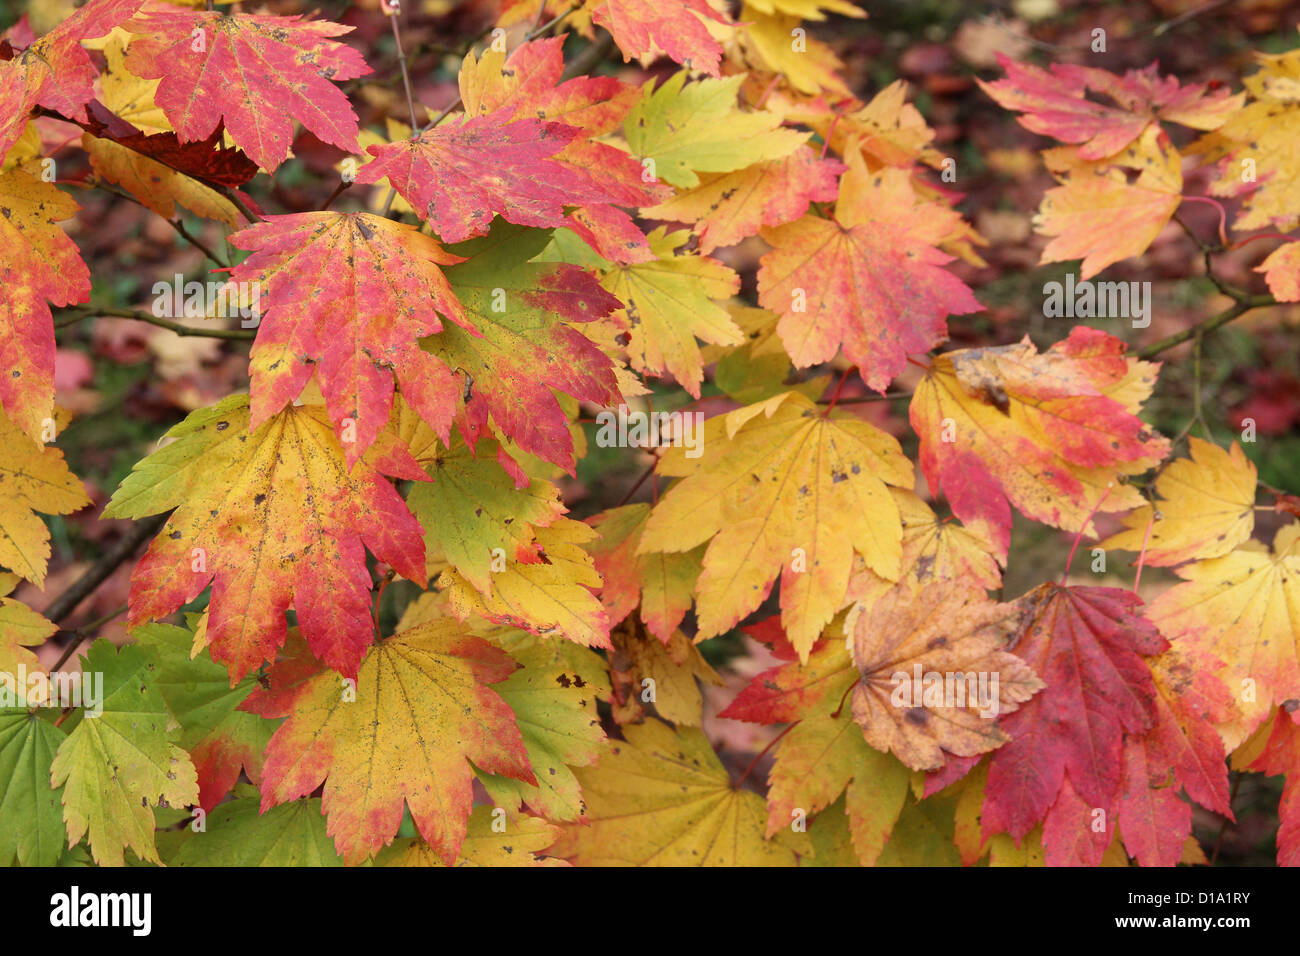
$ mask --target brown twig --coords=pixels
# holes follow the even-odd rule
[[[76,314],[55,322],[55,329],[64,328],[89,317],[96,316],[122,317],[142,321],[171,331],[182,337],[204,337],[231,340],[250,340],[256,337],[256,330],[205,329],[186,326],[141,310],[110,307],[80,306],[65,310]]]
[[[417,125],[417,117],[402,39],[399,23],[401,11],[400,0],[381,0],[381,7],[390,18],[396,47],[398,60],[409,112],[412,128]]]
[[[110,612],[99,617],[67,631],[74,638],[68,645],[58,659],[49,669],[51,673],[59,671],[67,662],[84,640],[91,632],[118,617],[128,610],[128,605],[124,604]]]
[[[1278,304],[1276,299],[1270,295],[1256,295],[1237,300],[1231,307],[1206,320],[1140,349],[1135,353],[1138,358],[1151,359],[1165,351],[1191,339],[1199,335],[1204,336],[1233,321],[1251,310]]]
[[[169,513],[148,517],[138,522],[69,587],[53,600],[42,614],[52,622],[58,623],[66,617],[123,563],[131,557],[139,546],[157,533],[165,523]]]

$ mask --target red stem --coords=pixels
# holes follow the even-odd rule
[[[1147,525],[1142,546],[1136,568],[1135,578],[1133,586],[1133,593],[1137,594],[1144,563],[1146,553],[1155,518],[1155,509],[1152,505],[1152,513]]]
[[[1217,200],[1210,197],[1192,196],[1183,196],[1181,201],[1186,201],[1207,203],[1217,209],[1219,216],[1219,226],[1218,231],[1221,245],[1227,246],[1228,242],[1226,234],[1226,211],[1222,204]]]
[[[1061,579],[1060,586],[1064,587],[1068,578],[1071,565],[1084,531],[1093,517],[1107,498],[1112,487],[1113,482],[1106,490],[1093,507],[1086,518],[1075,538],[1067,560],[1064,572]]]
[[[777,735],[757,754],[746,768],[735,785],[735,789],[739,789],[759,762],[771,749],[777,743],[796,726],[801,721],[796,721],[789,725]]]
[[[850,366],[842,373],[828,405],[823,413],[823,417],[829,417],[830,412],[834,408],[840,397],[843,388],[849,376],[857,366]]]

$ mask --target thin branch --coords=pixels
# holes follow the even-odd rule
[[[224,268],[229,268],[229,264],[210,249],[199,240],[188,232],[183,222],[179,218],[175,220],[167,220],[182,238],[205,254],[207,258]]]
[[[321,208],[321,212],[327,210],[338,196],[353,184],[347,180],[341,180],[339,184],[331,194]]]
[[[60,183],[90,190],[98,189],[124,199],[152,212],[158,214],[135,196],[128,192],[118,188],[104,180],[96,177],[90,182],[79,182],[71,180],[61,180]],[[223,268],[229,268],[229,264],[189,232],[179,218],[175,220],[160,216],[185,240],[201,252],[209,259]]]
[[[613,50],[615,45],[612,35],[602,30],[603,35],[600,39],[584,48],[564,70],[562,81],[588,74],[596,66],[603,61]]]
[[[82,306],[64,310],[75,314],[67,318],[61,319],[54,324],[56,329],[70,326],[88,317],[99,316],[121,317],[145,322],[171,331],[182,337],[204,337],[231,340],[250,340],[256,337],[256,331],[251,329],[205,329],[186,326],[141,310],[107,307]]]
[[[48,670],[52,673],[59,671],[67,662],[82,643],[93,631],[115,619],[128,610],[128,605],[124,604],[110,612],[77,627],[67,631],[73,638],[58,659]]]
[[[217,191],[233,205],[249,223],[253,223],[261,221],[261,217],[250,210],[244,202],[239,197],[234,190],[224,187],[220,187]]]
[[[1206,320],[1141,349],[1135,353],[1138,358],[1151,359],[1165,351],[1191,339],[1198,335],[1204,336],[1233,321],[1251,310],[1278,304],[1276,299],[1270,295],[1257,295],[1238,300],[1229,308]]]
[[[417,125],[417,117],[402,39],[399,23],[401,11],[400,0],[381,0],[381,7],[391,20],[393,36],[395,41],[399,65],[407,102],[412,128]]]
[[[164,525],[170,512],[165,514],[148,517],[138,522],[69,587],[51,602],[42,614],[54,623],[58,623],[66,617],[123,563],[131,557],[139,546],[157,533]]]
[[[836,405],[841,406],[888,401],[913,397],[913,392],[908,391],[904,392],[893,392],[876,395],[858,396],[839,399]],[[829,404],[820,401],[816,404]]]

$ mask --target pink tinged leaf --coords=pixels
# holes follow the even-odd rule
[[[358,51],[329,39],[350,32],[352,28],[332,22],[253,14],[189,11],[151,5],[126,27],[140,36],[131,42],[126,67],[134,76],[162,80],[154,98],[175,128],[182,142],[206,139],[222,121],[231,137],[260,167],[273,171],[289,156],[295,118],[322,141],[351,152],[359,152],[357,118],[346,96],[333,82],[358,78],[371,72]]]
[[[565,224],[564,207],[604,201],[604,195],[593,195],[589,182],[575,171],[553,160],[556,154],[582,133],[579,129],[564,124],[530,119],[513,120],[507,109],[455,123],[449,123],[427,130],[411,140],[368,147],[376,158],[361,168],[356,181],[369,184],[385,177],[446,242],[457,242],[486,233],[494,214],[518,225],[548,228]]]

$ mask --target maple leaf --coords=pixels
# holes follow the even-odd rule
[[[736,41],[738,55],[729,53],[729,59],[738,60],[749,66],[752,74],[771,73],[784,78],[792,89],[811,96],[826,92],[838,97],[850,98],[850,91],[838,72],[844,65],[829,46],[807,35],[792,32],[801,28],[801,18],[798,14],[777,15],[761,12],[758,5],[746,2],[742,6],[737,24]],[[800,37],[801,44],[792,43],[792,37]],[[853,8],[856,16],[864,16],[860,10]]]
[[[878,92],[866,105],[851,100],[847,107],[829,105],[822,99],[789,103],[786,119],[812,128],[832,150],[845,157],[851,152],[860,152],[869,170],[873,172],[886,165],[911,170],[919,161],[938,169],[945,158],[932,145],[936,135],[914,104],[907,102],[909,85],[903,80],[896,80]]]
[[[512,630],[485,635],[523,666],[493,688],[514,712],[536,781],[535,785],[503,775],[479,774],[479,778],[496,805],[513,811],[523,806],[556,822],[581,819],[585,811],[580,786],[572,768],[592,765],[605,750],[605,735],[598,715],[597,698],[607,698],[610,690],[603,660],[593,652],[568,641],[557,641]]]
[[[1254,271],[1264,273],[1269,290],[1279,302],[1293,302],[1300,301],[1300,242],[1291,242],[1278,246]]]
[[[139,79],[125,72],[125,41],[115,35],[103,49],[109,66],[101,76],[104,104],[92,100],[82,144],[97,175],[120,185],[158,215],[172,219],[178,203],[202,217],[216,219],[237,230],[243,220],[236,206],[208,183],[235,187],[243,184],[257,172],[257,166],[238,150],[220,148],[221,129],[215,130],[209,139],[191,144],[181,144],[152,98],[158,82]],[[243,201],[251,202],[249,197],[239,194]]]
[[[1281,866],[1300,866],[1300,786],[1300,735],[1295,714],[1284,707],[1278,710],[1264,749],[1250,765],[1250,769],[1270,775],[1285,774],[1285,781],[1278,813],[1280,824],[1277,834],[1277,863]]]
[[[233,141],[262,168],[272,172],[289,156],[293,135],[292,120],[296,119],[320,140],[350,152],[359,151],[357,118],[344,93],[331,82],[358,78],[372,72],[357,51],[331,39],[349,32],[354,28],[326,21],[267,15],[179,9],[171,5],[148,0],[140,12],[124,26],[133,33],[125,66],[129,72],[140,78],[161,80],[154,97],[183,142],[207,139],[221,123]]]
[[[599,192],[594,193],[591,179],[556,161],[556,156],[583,133],[577,126],[531,118],[516,119],[510,106],[486,114],[450,119],[407,140],[367,147],[375,158],[359,169],[356,181],[368,184],[384,177],[444,241],[455,243],[487,233],[494,214],[518,225],[548,228],[566,224],[564,206],[580,206],[606,198]]]
[[[1094,163],[1078,160],[1068,148],[1046,152],[1045,162],[1061,184],[1046,192],[1034,223],[1038,232],[1052,238],[1042,252],[1040,262],[1045,263],[1083,259],[1079,276],[1085,281],[1115,262],[1142,254],[1170,221],[1182,200],[1183,181],[1180,156],[1163,132],[1152,126],[1137,144],[1111,160]],[[1130,171],[1138,172],[1130,183]]]
[[[608,321],[628,327],[626,346],[631,366],[639,372],[657,374],[667,371],[694,397],[699,399],[704,365],[696,338],[718,345],[740,345],[744,340],[740,330],[716,300],[725,300],[739,292],[740,276],[719,261],[699,255],[679,254],[678,250],[691,238],[686,230],[669,233],[662,226],[647,236],[654,260],[623,266],[609,263],[601,278],[602,286],[624,305]]]
[[[364,546],[412,581],[422,581],[425,566],[421,529],[384,474],[423,481],[427,478],[405,449],[389,437],[375,444],[350,470],[320,406],[290,406],[249,434],[248,396],[234,395],[209,408],[196,411],[166,434],[177,440],[139,462],[111,498],[105,517],[141,517],[176,508],[133,572],[128,621],[132,626],[168,615],[213,584],[207,631],[214,659],[228,664],[232,684],[273,656],[287,634],[284,612],[292,605],[309,646],[327,665],[353,677],[374,633]]]
[[[192,657],[194,633],[186,628],[152,623],[132,632],[137,643],[148,650],[158,665],[154,681],[170,712],[182,727],[177,743],[189,752],[197,774],[199,793],[197,805],[209,813],[230,792],[244,772],[255,785],[259,779],[264,751],[276,726],[273,722],[237,709],[257,684],[248,676],[232,687],[225,667],[213,661],[207,649]]]
[[[0,459],[0,543],[0,564],[42,588],[50,555],[49,530],[36,513],[67,514],[91,503],[81,483],[68,469],[61,450],[43,445],[37,446],[0,410],[0,447],[6,451]]]
[[[810,400],[790,392],[707,421],[701,438],[703,455],[688,459],[685,448],[669,447],[657,463],[659,474],[684,477],[654,506],[637,553],[688,551],[709,541],[696,589],[699,638],[721,634],[760,605],[780,572],[782,623],[803,660],[825,625],[844,604],[854,553],[881,576],[896,580],[901,558],[901,524],[887,486],[910,487],[913,471],[892,437],[848,414],[825,416]]]
[[[585,646],[609,647],[609,626],[604,609],[593,591],[602,583],[584,546],[597,533],[582,523],[561,517],[545,528],[535,528],[538,561],[507,561],[504,569],[492,573],[489,591],[479,592],[452,568],[439,576],[439,586],[450,589],[451,609],[462,621],[472,613],[543,636],[557,635]]]
[[[170,863],[180,866],[231,867],[272,866],[342,867],[344,861],[336,854],[327,833],[319,798],[302,799],[261,812],[256,791],[245,793],[241,786],[241,795],[209,811],[204,830],[187,836]]]
[[[1192,559],[1220,557],[1249,539],[1254,525],[1254,510],[1257,470],[1234,441],[1230,452],[1195,437],[1189,437],[1190,458],[1172,460],[1160,473],[1154,486],[1161,499],[1158,506],[1146,505],[1123,518],[1127,529],[1099,543],[1099,547],[1144,551],[1146,564],[1164,567]]]
[[[717,686],[723,683],[722,677],[709,665],[692,641],[679,631],[671,632],[668,642],[656,639],[632,621],[610,632],[614,650],[610,657],[610,669],[613,686],[611,705],[613,719],[621,725],[643,722],[645,710],[641,703],[653,703],[656,714],[678,726],[700,726],[703,718],[703,699],[696,680]],[[642,696],[649,687],[654,689],[649,701]]]
[[[906,801],[910,772],[896,757],[871,748],[844,701],[860,677],[843,640],[829,639],[815,647],[804,666],[798,665],[793,647],[776,648],[777,656],[791,661],[758,674],[718,716],[766,724],[793,723],[773,749],[774,761],[769,776],[767,835],[772,835],[788,827],[799,813],[818,814],[842,798],[852,846],[862,865],[874,865],[885,847]]]
[[[155,821],[152,806],[184,807],[198,802],[196,771],[184,750],[172,742],[167,708],[156,683],[158,665],[143,648],[132,646],[117,648],[103,638],[91,644],[82,661],[82,675],[98,675],[102,712],[97,716],[86,715],[60,744],[50,769],[50,787],[64,787],[62,800],[69,847],[88,834],[92,856],[99,865],[123,865],[123,849],[130,848],[141,860],[159,862],[154,840]]]
[[[1039,354],[1027,337],[1016,345],[954,351],[937,357],[911,399],[910,420],[920,440],[920,463],[931,489],[942,489],[959,519],[988,538],[1005,557],[1009,543],[1012,504],[1029,518],[1071,531],[1091,533],[1090,512],[1128,510],[1144,503],[1136,488],[1115,482],[1119,476],[1142,473],[1168,454],[1168,441],[1149,431],[1135,413],[1153,388],[1157,365],[1125,357],[1122,341],[1094,329],[1076,325],[1068,339]]]
[[[1213,190],[1216,194],[1234,196],[1246,189],[1251,190],[1234,222],[1235,229],[1248,230],[1268,227],[1288,232],[1298,223],[1296,182],[1300,174],[1300,160],[1292,146],[1300,129],[1300,99],[1295,90],[1295,78],[1300,67],[1300,51],[1292,50],[1275,55],[1256,54],[1255,59],[1261,69],[1242,80],[1251,101],[1227,118],[1220,127],[1189,147],[1187,153],[1204,155],[1210,161],[1230,159],[1223,167],[1222,177]],[[1251,160],[1251,169],[1258,169],[1257,187],[1243,186],[1243,166],[1238,160]]]
[[[472,382],[465,410],[470,443],[490,420],[496,432],[526,452],[574,472],[573,443],[567,419],[552,390],[559,390],[578,399],[604,405],[616,404],[620,397],[611,359],[573,325],[601,318],[619,306],[620,302],[601,288],[594,275],[571,265],[531,261],[549,242],[549,233],[499,223],[491,235],[457,246],[453,252],[467,260],[446,271],[454,292],[479,333],[478,337],[452,325],[421,343],[448,367],[461,370]]]
[[[1225,555],[1175,568],[1175,573],[1185,580],[1154,599],[1147,615],[1170,641],[1223,662],[1215,672],[1239,698],[1241,722],[1220,731],[1231,750],[1265,718],[1274,704],[1300,697],[1300,525],[1293,522],[1277,531],[1271,553],[1256,542],[1248,542]]]
[[[497,557],[510,561],[536,561],[537,555],[533,527],[550,525],[565,512],[557,489],[549,482],[533,479],[522,489],[496,459],[498,444],[490,439],[481,440],[473,453],[458,435],[447,449],[430,447],[423,455],[412,445],[412,451],[432,481],[413,486],[406,502],[424,528],[430,575],[436,566],[448,563],[481,593],[490,593],[493,566]]]
[[[902,489],[890,488],[891,493],[899,510],[903,530],[901,572],[898,582],[917,590],[932,582],[968,579],[987,590],[999,589],[1003,578],[991,545],[983,537],[953,521],[939,518],[929,506],[913,492]],[[858,568],[853,571],[847,592],[854,605],[851,615],[868,609],[896,584],[865,566]],[[853,616],[847,619],[847,630],[853,630]]]
[[[349,864],[360,862],[388,844],[396,834],[406,805],[421,835],[448,865],[455,859],[464,838],[472,801],[473,765],[485,771],[536,783],[513,713],[497,693],[485,685],[503,682],[516,668],[509,656],[445,618],[420,625],[374,644],[357,674],[354,701],[345,700],[336,675],[324,670],[298,686],[275,714],[287,717],[267,747],[261,785],[263,810],[305,796],[324,783],[322,807],[337,849]]]
[[[53,421],[55,340],[53,322],[46,300],[59,307],[86,300],[90,291],[90,275],[72,240],[55,223],[72,217],[80,207],[51,184],[39,180],[17,167],[0,172],[0,242],[6,251],[0,273],[6,292],[0,311],[0,362],[7,371],[0,378],[0,404],[9,420],[39,444],[44,444],[45,421]]]
[[[705,256],[720,247],[730,246],[758,233],[763,226],[777,226],[797,220],[807,212],[811,202],[832,202],[838,194],[837,176],[845,170],[844,165],[833,159],[820,159],[808,146],[801,146],[787,156],[754,164],[733,172],[703,175],[698,186],[678,193],[675,198],[641,210],[642,215],[650,218],[691,223],[699,240],[699,252]]]
[[[700,185],[699,173],[728,172],[789,155],[809,139],[807,133],[780,128],[780,117],[767,111],[744,112],[736,108],[736,95],[745,77],[739,75],[716,80],[706,79],[687,84],[685,71],[673,75],[655,90],[651,80],[644,87],[641,101],[627,114],[623,128],[631,152],[642,160],[651,175],[675,186],[693,188]]]
[[[1023,633],[1013,650],[1047,686],[1003,721],[1001,727],[1013,739],[992,753],[982,816],[983,835],[1005,832],[1020,841],[1063,798],[1057,818],[1047,821],[1044,841],[1049,865],[1069,852],[1068,840],[1077,838],[1086,825],[1071,816],[1077,798],[1086,809],[1102,808],[1108,821],[1114,816],[1122,780],[1122,734],[1147,732],[1157,720],[1156,691],[1149,668],[1140,655],[1157,655],[1169,646],[1151,623],[1138,615],[1139,600],[1133,593],[1114,588],[1060,586],[1047,582],[1020,599],[1026,618]]]
[[[27,649],[39,647],[58,630],[58,626],[10,595],[21,579],[15,574],[0,573],[0,675],[16,675],[21,667],[32,673],[42,669],[35,653]],[[38,703],[44,702],[44,697],[36,687],[37,696],[27,696],[28,700]],[[25,693],[32,689],[19,684],[17,689]]]
[[[678,63],[718,77],[722,48],[706,24],[706,20],[729,25],[730,20],[711,6],[708,0],[587,0],[587,7],[593,22],[607,29],[626,61],[635,58],[647,59],[663,54]]]
[[[324,211],[272,217],[228,237],[232,245],[252,253],[230,273],[232,281],[261,283],[269,299],[250,356],[250,374],[253,379],[250,427],[256,429],[297,397],[313,374],[318,375],[321,392],[350,468],[370,446],[389,418],[395,380],[407,400],[446,442],[461,392],[453,372],[437,358],[421,350],[416,340],[444,329],[440,315],[475,334],[441,267],[463,261],[412,227],[376,215]]]
[[[1002,715],[1011,713],[1045,686],[1021,659],[1000,649],[1019,622],[1017,607],[987,602],[973,586],[951,581],[933,583],[914,594],[908,587],[895,588],[878,600],[869,614],[858,616],[852,632],[854,662],[861,676],[852,695],[852,712],[868,744],[879,751],[892,753],[913,770],[932,771],[943,766],[947,754],[968,757],[994,749],[1011,739],[997,724]]]
[[[780,842],[764,840],[763,799],[751,791],[735,788],[705,735],[696,728],[673,729],[653,717],[643,724],[625,726],[625,741],[614,742],[595,768],[579,768],[576,773],[582,785],[589,823],[571,825],[551,852],[582,866],[775,866],[795,864],[795,854]]]
[[[0,711],[0,782],[0,819],[7,822],[0,830],[0,864],[28,866],[52,866],[57,863],[64,847],[65,832],[60,805],[61,792],[50,785],[50,769],[65,732],[26,707],[2,707]],[[21,820],[23,825],[12,825]]]
[[[558,827],[538,817],[522,815],[509,820],[504,829],[500,827],[492,807],[478,806],[471,812],[466,836],[454,865],[458,867],[505,867],[568,866],[567,862],[536,856],[554,842],[560,831]],[[375,862],[377,866],[422,867],[441,865],[441,861],[427,843],[418,838],[397,840],[378,855]]]
[[[1200,130],[1214,130],[1244,103],[1244,94],[1231,94],[1227,89],[1211,90],[1204,84],[1181,86],[1174,76],[1160,77],[1157,63],[1140,70],[1128,70],[1122,77],[1102,69],[1053,62],[1048,70],[1016,62],[1000,52],[996,57],[1007,78],[990,83],[976,79],[981,88],[1004,108],[1022,113],[1018,120],[1028,130],[1078,146],[1081,159],[1098,160],[1115,155],[1164,120]],[[1107,96],[1116,106],[1087,99],[1088,92]]]
[[[947,337],[946,318],[949,314],[967,314],[982,309],[965,283],[941,267],[952,258],[935,248],[961,217],[938,203],[918,203],[907,172],[889,168],[870,175],[857,148],[847,154],[848,168],[842,179],[833,220],[809,215],[793,223],[762,231],[763,238],[776,248],[761,258],[758,282],[759,303],[781,315],[777,331],[795,366],[802,368],[830,360],[841,346],[869,387],[881,392],[905,368],[908,352],[925,352]]]
[[[241,215],[233,203],[211,187],[114,141],[84,134],[82,143],[92,167],[101,178],[119,185],[152,211],[169,220],[176,218],[176,208],[178,204],[201,217],[219,221],[236,230],[242,223]]]
[[[0,156],[6,154],[22,133],[31,112],[38,105],[61,113],[74,121],[86,119],[85,104],[94,98],[93,86],[98,70],[81,44],[82,40],[105,36],[116,26],[131,17],[141,4],[141,0],[90,0],[47,33],[11,57],[0,61]]]
[[[587,520],[597,530],[601,538],[588,546],[595,568],[603,580],[600,596],[611,627],[618,625],[635,609],[640,608],[640,618],[650,633],[667,645],[691,606],[693,589],[701,571],[703,546],[684,553],[637,553],[651,509],[647,503],[636,503],[607,510]]]
[[[627,113],[640,97],[640,90],[611,77],[575,77],[564,81],[563,35],[520,44],[508,54],[488,47],[477,60],[472,52],[466,56],[458,78],[467,115],[482,115],[511,107],[514,117],[553,120],[577,127],[583,132],[555,155],[555,160],[587,181],[591,196],[604,196],[623,206],[647,205],[670,194],[668,187],[643,181],[641,164],[616,144],[599,140],[620,129]],[[654,258],[642,234],[626,214],[609,203],[590,203],[568,213],[568,225],[603,256],[624,263],[648,261]]]
[[[1224,747],[1214,725],[1222,722],[1235,707],[1225,685],[1212,674],[1216,662],[1187,659],[1176,646],[1148,662],[1156,692],[1156,718],[1152,728],[1140,737],[1127,736],[1124,745],[1124,765],[1118,820],[1126,850],[1144,866],[1173,866],[1180,861],[1192,827],[1192,807],[1177,796],[1180,786],[1192,800],[1209,810],[1232,819]]]

